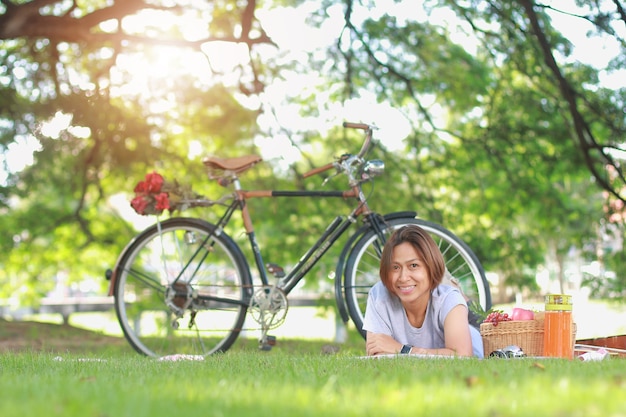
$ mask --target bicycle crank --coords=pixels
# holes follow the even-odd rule
[[[279,288],[272,286],[265,286],[256,290],[250,302],[249,313],[257,323],[259,323],[264,331],[278,327],[284,322],[288,308],[288,302],[285,293]]]

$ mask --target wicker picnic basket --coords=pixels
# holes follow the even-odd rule
[[[491,352],[512,345],[516,345],[520,347],[527,356],[543,356],[544,334],[544,319],[534,320],[506,321],[499,322],[496,327],[491,323],[482,323],[480,326],[480,331],[483,341],[485,357],[488,357]],[[576,324],[572,324],[572,345],[575,342]]]

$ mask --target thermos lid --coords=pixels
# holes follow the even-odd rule
[[[571,295],[561,294],[550,294],[545,296],[545,311],[572,311],[572,299]]]

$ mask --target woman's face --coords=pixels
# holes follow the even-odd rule
[[[430,293],[430,281],[429,272],[421,257],[412,245],[408,242],[404,242],[395,247],[392,252],[392,258],[390,275],[392,288],[403,304],[414,302],[425,295]]]

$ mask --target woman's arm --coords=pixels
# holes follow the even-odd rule
[[[417,346],[413,347],[409,353],[414,354],[450,356],[472,356],[473,352],[468,320],[467,307],[460,304],[451,309],[444,322],[444,336],[445,347],[441,348],[425,348]],[[387,334],[368,331],[366,334],[366,351],[367,355],[391,354],[399,354],[404,345]]]
[[[468,310],[466,306],[459,304],[452,309],[445,318],[444,325],[445,350],[449,352],[445,353],[461,356],[472,356],[473,354],[472,344],[468,319]]]
[[[369,332],[369,330],[366,334],[366,351],[367,355],[390,354],[395,354],[400,353],[403,345],[397,341],[387,334]]]

